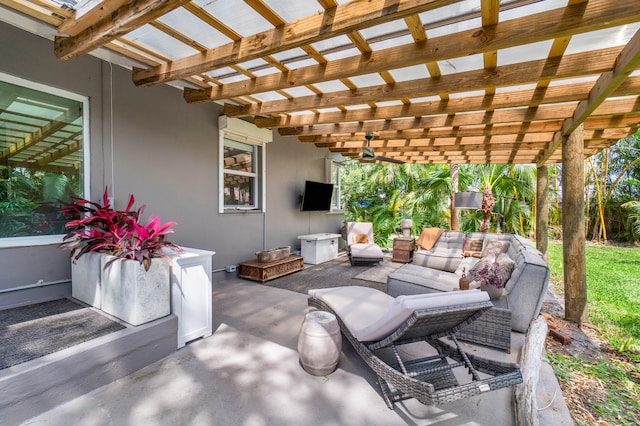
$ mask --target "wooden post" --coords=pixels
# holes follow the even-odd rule
[[[584,126],[581,125],[562,141],[562,217],[563,239],[564,288],[565,296],[565,319],[577,323],[583,322],[587,317],[587,298],[585,244],[584,209]]]
[[[536,248],[543,254],[545,261],[548,261],[548,236],[549,214],[549,181],[548,166],[544,164],[537,168],[536,203],[536,227],[535,231],[536,241]]]

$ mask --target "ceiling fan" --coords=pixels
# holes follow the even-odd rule
[[[376,156],[374,151],[370,144],[371,140],[375,137],[373,132],[368,132],[365,134],[365,138],[367,141],[367,146],[362,148],[362,154],[360,159],[364,161],[376,161],[388,162],[398,164],[404,164],[404,161],[389,157],[381,156]]]

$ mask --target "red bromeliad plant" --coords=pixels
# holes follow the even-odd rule
[[[137,260],[148,272],[153,258],[165,257],[164,248],[171,248],[177,251],[183,251],[176,245],[164,239],[166,235],[173,232],[174,222],[161,223],[158,217],[151,217],[146,225],[141,224],[139,220],[145,206],[140,207],[137,211],[131,210],[135,200],[132,194],[125,210],[115,210],[111,208],[108,195],[108,189],[104,190],[102,205],[88,200],[77,198],[74,203],[64,208],[63,214],[78,218],[67,222],[66,227],[69,231],[58,247],[71,250],[70,256],[76,260],[86,253],[93,252],[98,252],[116,256],[106,266],[119,259],[126,259]]]

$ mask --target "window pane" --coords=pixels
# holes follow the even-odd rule
[[[83,152],[83,102],[66,98],[0,80],[0,238],[13,237],[65,234],[64,219],[59,210],[71,201],[71,195],[83,196],[84,181]]]
[[[255,146],[250,144],[225,139],[224,154],[224,168],[227,170],[231,170],[252,173],[256,172],[254,163],[255,159]]]
[[[331,206],[333,210],[341,210],[341,204],[340,200],[341,196],[340,185],[341,187],[341,168],[342,166],[332,161],[331,168],[331,183],[334,184],[332,198],[331,202]]]
[[[255,178],[251,177],[229,174],[224,174],[224,201],[225,207],[238,206],[250,207],[255,205],[254,194],[255,182]]]

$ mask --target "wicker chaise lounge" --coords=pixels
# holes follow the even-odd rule
[[[391,410],[395,402],[410,398],[414,398],[426,405],[439,405],[517,384],[522,382],[519,366],[515,364],[483,359],[463,351],[455,336],[455,332],[462,326],[471,323],[492,305],[485,292],[471,290],[462,292],[393,297],[372,288],[351,286],[309,290],[309,306],[334,313],[338,319],[342,331],[357,352],[376,374],[386,403]],[[462,371],[469,373],[466,380],[459,378]],[[421,351],[419,356],[408,356],[415,355],[417,350]],[[427,342],[416,346],[416,342]]]

